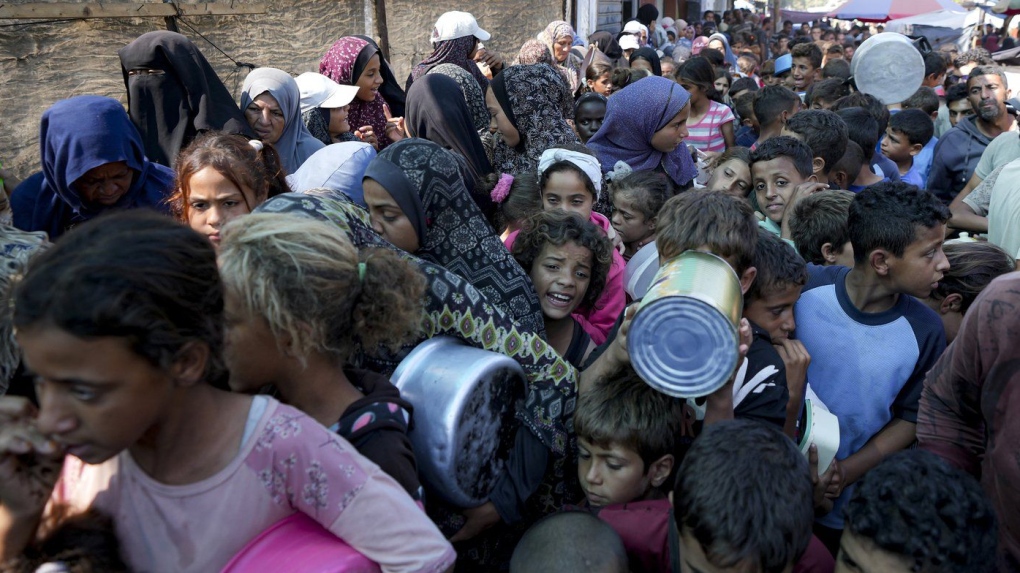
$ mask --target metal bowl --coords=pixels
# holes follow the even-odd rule
[[[914,94],[923,82],[925,69],[923,57],[910,40],[904,35],[892,32],[874,35],[864,41],[855,52],[850,64],[851,74],[859,91],[872,95],[885,104],[899,103]]]
[[[485,502],[497,478],[504,469],[519,424],[515,418],[516,408],[524,393],[525,375],[521,366],[510,357],[465,345],[456,338],[441,335],[421,343],[399,364],[392,378],[402,395],[414,408],[414,423],[409,435],[415,453],[420,475],[427,492],[438,496],[448,503],[461,508],[475,507]]]

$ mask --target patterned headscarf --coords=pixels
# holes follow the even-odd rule
[[[510,66],[495,77],[490,87],[500,105],[521,136],[520,144],[515,147],[508,146],[501,138],[497,140],[493,154],[493,169],[498,172],[516,175],[535,170],[543,150],[567,143],[579,143],[579,139],[566,120],[573,116],[573,99],[562,75],[554,67],[544,64]]]
[[[545,42],[539,39],[532,39],[526,41],[521,47],[516,58],[512,61],[511,65],[525,65],[542,63],[552,65],[556,65],[549,47]]]
[[[405,87],[405,91],[409,90],[412,83],[436,66],[443,64],[454,64],[471,74],[479,86],[483,90],[487,88],[489,82],[476,63],[468,58],[477,41],[473,35],[449,40],[437,42],[433,53],[413,68]]]
[[[441,74],[449,77],[456,81],[462,92],[472,118],[472,123],[478,132],[488,132],[490,123],[490,115],[486,106],[484,92],[470,74],[455,64],[440,64],[429,70],[428,74]]]
[[[284,170],[288,172],[296,171],[305,160],[325,145],[312,136],[303,122],[300,111],[300,90],[294,78],[284,71],[273,68],[256,68],[245,79],[241,96],[241,109],[246,109],[256,97],[267,92],[276,100],[284,116],[284,129],[278,141],[272,143],[280,155]]]
[[[356,85],[369,60],[375,55],[380,54],[378,48],[364,39],[352,36],[348,36],[338,39],[320,61],[318,72],[343,85]],[[373,101],[367,103],[356,96],[349,106],[348,120],[353,130],[368,124],[372,127],[381,150],[392,142],[386,133],[386,103],[381,93],[377,93]]]
[[[618,161],[622,161],[635,170],[652,170],[661,169],[679,186],[684,187],[697,175],[697,170],[687,146],[681,143],[673,152],[665,154],[651,146],[651,137],[669,123],[689,102],[690,94],[677,83],[666,78],[652,76],[632,83],[609,98],[606,115],[603,124],[587,143],[587,147],[594,151],[600,162],[604,173],[613,170]]]
[[[30,258],[36,253],[49,247],[45,232],[25,232],[6,225],[0,225],[0,300],[9,299],[12,287],[18,275],[24,272]],[[20,363],[20,350],[15,340],[13,324],[10,313],[4,313],[0,321],[0,396],[4,395],[12,378]]]
[[[410,137],[396,143],[379,154],[369,165],[364,177],[373,179],[387,190],[413,223],[421,245],[415,254],[423,259],[440,265],[466,279],[528,331],[544,333],[544,319],[537,295],[528,275],[513,258],[487,221],[465,186],[458,163],[451,153],[431,141]]]
[[[569,51],[565,61],[559,62],[555,61],[555,42],[562,38],[567,37],[573,42],[575,35],[574,30],[569,23],[561,20],[552,22],[536,37],[547,46],[555,64],[568,72],[567,76],[572,94],[577,91],[581,80],[581,67],[583,63],[581,59]]]

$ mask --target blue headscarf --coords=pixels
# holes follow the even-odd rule
[[[632,83],[608,99],[607,110],[603,124],[587,143],[587,147],[595,153],[602,166],[603,174],[614,170],[616,163],[621,160],[635,170],[655,170],[661,168],[678,186],[685,186],[697,175],[697,168],[686,145],[682,144],[668,154],[656,150],[651,144],[652,136],[670,122],[689,102],[690,94],[677,83],[666,78],[651,76]]]
[[[287,176],[287,182],[294,192],[326,196],[335,200],[337,195],[344,195],[362,207],[366,207],[363,195],[362,181],[368,165],[378,154],[370,144],[362,142],[343,142],[329,145],[318,151],[305,161],[294,174]],[[327,189],[332,193],[325,193],[323,189]]]
[[[14,226],[25,231],[46,231],[53,240],[73,226],[109,210],[148,207],[170,215],[170,209],[166,200],[173,191],[174,172],[167,167],[150,162],[145,156],[142,138],[119,101],[106,97],[88,95],[74,97],[58,102],[43,113],[40,128],[40,145],[42,172],[27,179],[16,189],[12,197]],[[110,206],[87,203],[71,185],[90,170],[103,165],[123,161],[135,172],[130,190],[115,204]]]
[[[713,40],[720,40],[724,46],[724,58],[727,63],[732,69],[731,71],[738,71],[737,59],[731,48],[727,37],[721,33],[715,33],[708,37],[709,44]]]

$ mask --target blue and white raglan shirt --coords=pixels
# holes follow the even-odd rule
[[[937,314],[912,296],[900,295],[895,305],[888,310],[877,313],[864,313],[857,309],[849,298],[845,285],[848,268],[835,266],[823,267],[809,264],[809,279],[795,307],[797,335],[811,356],[808,375],[813,390],[840,422],[840,443],[836,458],[842,460],[857,452],[894,418],[916,423],[919,400],[926,373],[942,353],[946,346],[944,328]],[[843,508],[852,493],[853,487],[846,487],[830,513],[818,520],[823,526],[839,529],[843,527]]]

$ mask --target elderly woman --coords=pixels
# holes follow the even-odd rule
[[[241,105],[248,123],[262,142],[273,144],[279,154],[283,168],[288,172],[296,171],[301,164],[325,145],[309,132],[302,119],[300,105],[300,91],[295,79],[285,72],[274,68],[257,68],[246,77],[241,96]]]
[[[573,28],[566,21],[554,21],[549,24],[544,31],[538,35],[538,39],[548,47],[556,66],[569,72],[566,75],[570,84],[571,93],[576,93],[581,83],[582,78],[581,74],[582,60],[570,52],[575,36]]]

